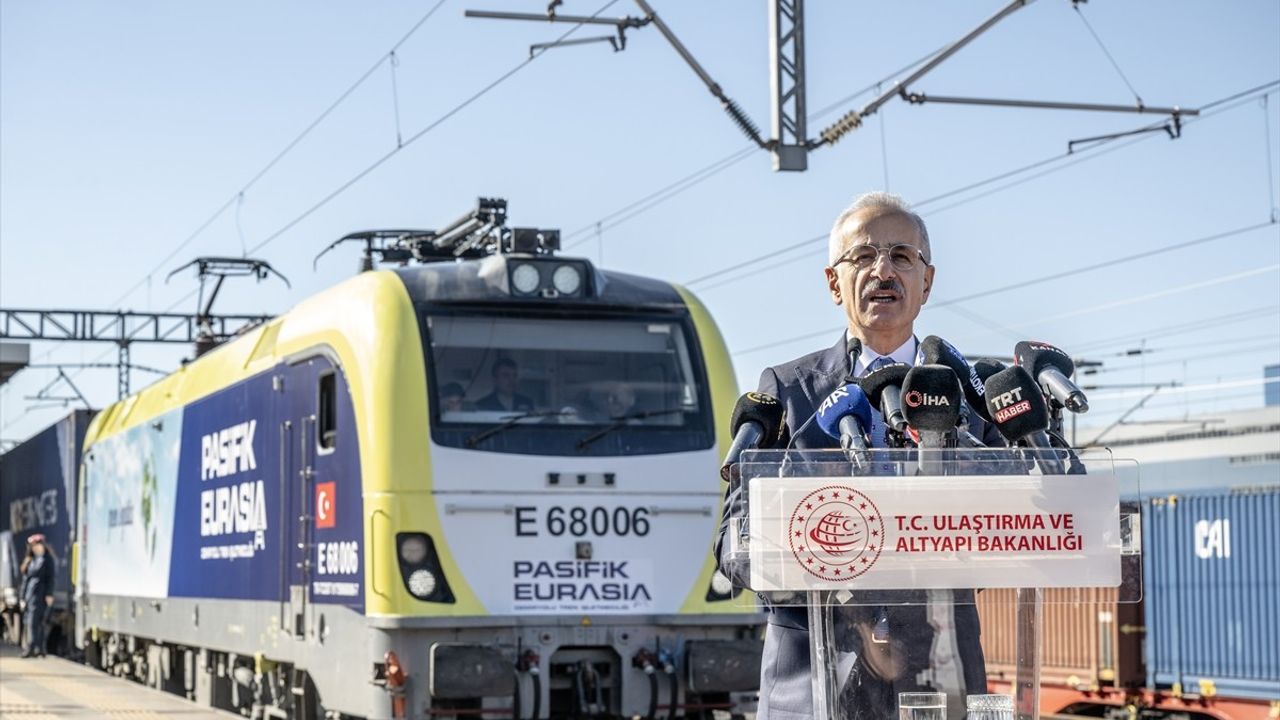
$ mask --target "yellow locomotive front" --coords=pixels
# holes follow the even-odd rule
[[[437,714],[516,710],[518,717],[644,717],[654,713],[712,717],[712,710],[741,712],[741,699],[758,683],[757,615],[744,614],[727,581],[716,573],[710,551],[721,511],[717,469],[727,440],[727,411],[735,395],[733,374],[722,339],[704,307],[690,293],[660,281],[599,271],[586,260],[559,258],[547,246],[533,244],[460,262],[434,263],[394,271],[404,289],[420,338],[422,365],[381,392],[395,408],[404,454],[385,463],[385,472],[364,472],[370,555],[368,615],[384,636],[392,670],[380,669],[385,682],[404,688],[408,717],[418,708]]]

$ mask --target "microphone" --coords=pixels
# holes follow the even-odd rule
[[[961,384],[951,368],[938,364],[927,364],[913,367],[906,373],[901,389],[901,398],[906,421],[924,437],[925,433],[940,437],[954,432],[959,417],[962,394]]]
[[[991,376],[1005,369],[1007,366],[1003,363],[997,360],[989,358],[981,358],[973,364],[974,371],[985,385]]]
[[[859,383],[872,405],[880,409],[885,423],[890,430],[900,435],[905,432],[907,424],[902,406],[901,386],[911,366],[905,363],[893,363],[882,367],[862,377]]]
[[[735,406],[731,419],[731,426],[734,438],[720,470],[721,478],[727,482],[730,478],[730,468],[739,462],[742,453],[746,450],[762,447],[772,447],[777,443],[786,427],[784,410],[779,400],[771,395],[755,392],[748,392],[741,396]]]
[[[985,420],[990,421],[986,408],[984,381],[956,348],[941,338],[932,335],[925,338],[920,345],[923,363],[943,365],[951,369],[960,382],[966,400],[969,406]]]
[[[959,438],[964,446],[976,448],[987,447],[983,441],[973,435],[969,429],[971,406],[966,403],[961,403],[959,415],[956,428],[958,432]]]
[[[956,424],[959,419],[962,396],[960,382],[953,371],[945,365],[929,364],[910,368],[903,382],[901,395],[905,418],[917,432],[919,452],[918,457],[920,474],[941,475],[946,474],[944,448],[953,448],[957,445]]]
[[[816,414],[817,423],[828,436],[840,440],[842,448],[847,451],[852,449],[859,454],[867,450],[866,432],[872,425],[871,406],[862,388],[856,384],[850,383],[836,389],[821,403]]]
[[[1050,414],[1045,398],[1032,375],[1020,365],[1013,365],[991,376],[986,383],[987,391],[987,409],[998,430],[1011,445],[1015,444],[1030,448],[1036,462],[1041,468],[1043,474],[1065,474],[1065,470],[1052,447],[1047,433],[1050,423]]]
[[[1063,407],[1075,413],[1087,412],[1088,404],[1084,393],[1069,379],[1074,371],[1074,364],[1069,355],[1057,347],[1042,342],[1024,341],[1016,344],[1014,353],[1016,362],[1027,370],[1038,381],[1044,392],[1057,407]]]

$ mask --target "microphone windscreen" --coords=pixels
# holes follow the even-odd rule
[[[741,396],[735,406],[731,419],[731,433],[736,436],[742,425],[748,422],[757,423],[762,429],[761,448],[774,447],[784,426],[784,409],[778,399],[771,395],[757,392],[748,392]]]
[[[1037,383],[1028,371],[1019,365],[1013,365],[991,376],[986,383],[988,411],[999,432],[1010,442],[1015,441],[1035,432],[1047,430],[1051,421],[1046,401]]]
[[[985,400],[985,388],[983,380],[960,352],[948,342],[936,336],[928,336],[921,343],[920,347],[924,364],[944,365],[951,369],[959,380],[968,404],[985,420],[991,420],[987,415]]]
[[[903,413],[908,423],[918,430],[945,432],[955,429],[959,418],[962,393],[959,379],[951,368],[940,364],[927,364],[914,367],[907,373],[902,386]]]
[[[865,375],[859,379],[859,384],[871,404],[875,407],[880,407],[883,394],[887,388],[894,386],[900,387],[907,373],[911,369],[910,365],[903,363],[894,363],[882,367]]]
[[[872,424],[872,408],[862,388],[852,383],[838,388],[825,398],[816,412],[816,421],[822,430],[829,436],[836,439],[841,439],[840,420],[846,416],[853,415],[858,421],[864,433],[870,429]]]
[[[987,358],[980,358],[973,365],[974,370],[985,385],[990,377],[1003,370],[1008,366],[998,360]]]
[[[1043,342],[1033,341],[1023,341],[1016,344],[1014,353],[1016,362],[1030,372],[1036,378],[1046,367],[1053,367],[1057,369],[1066,377],[1071,377],[1074,371],[1074,363],[1069,355],[1061,349]]]

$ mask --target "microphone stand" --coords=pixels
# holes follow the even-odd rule
[[[1039,717],[1040,691],[1040,675],[1044,594],[1042,588],[1018,588],[1016,592],[1015,635],[1016,666],[1015,677],[1015,707],[1019,720],[1034,720]],[[1031,455],[1035,464],[1039,466],[1043,475],[1069,474],[1048,432],[1036,432],[1021,438],[1020,447]],[[1061,428],[1061,410],[1050,403],[1051,411],[1050,432],[1055,426]],[[1083,473],[1083,468],[1073,450],[1067,449],[1072,463],[1072,472]]]
[[[964,697],[968,689],[964,680],[963,659],[959,652],[955,636],[953,631],[933,638],[930,654],[930,667],[920,675],[928,677],[928,684],[947,695],[949,716],[963,716]],[[956,474],[954,464],[959,444],[959,436],[956,427],[941,431],[917,429],[919,435],[917,476],[946,476]],[[934,628],[954,628],[956,623],[955,608],[957,597],[955,590],[926,590],[926,616]],[[936,663],[932,661],[948,657],[952,662]],[[942,668],[947,671],[945,676],[939,675]],[[936,617],[948,613],[949,618]]]
[[[954,450],[958,447],[958,437],[955,430],[944,431],[924,430],[918,430],[920,437],[917,453],[918,466],[917,475],[950,475],[949,460],[955,456]]]

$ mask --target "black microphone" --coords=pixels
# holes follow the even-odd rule
[[[958,432],[959,438],[964,446],[977,448],[982,447],[987,447],[984,442],[972,434],[969,429],[971,406],[966,403],[962,403],[960,409],[959,416],[956,427]]]
[[[921,434],[929,433],[940,437],[954,432],[959,417],[962,392],[961,384],[951,368],[938,364],[924,364],[912,368],[906,373],[901,389],[901,397],[906,421]]]
[[[928,336],[920,344],[923,362],[927,364],[939,364],[950,368],[959,380],[968,405],[986,421],[991,421],[986,409],[984,381],[956,348],[946,341],[936,336]]]
[[[990,358],[980,358],[972,365],[975,372],[985,385],[989,378],[1007,367],[1003,362]]]
[[[1043,475],[1065,474],[1065,469],[1051,445],[1047,431],[1050,424],[1050,413],[1044,396],[1032,375],[1020,365],[1013,365],[991,376],[986,382],[988,411],[998,430],[1011,444],[1030,448],[1035,460],[1040,465]]]
[[[918,461],[921,475],[946,475],[944,449],[957,447],[956,425],[959,418],[962,395],[960,383],[954,372],[948,366],[933,364],[913,367],[908,372],[903,382],[901,396],[905,418],[918,435]]]
[[[1065,408],[1076,413],[1088,412],[1088,404],[1084,393],[1069,379],[1074,371],[1074,363],[1068,354],[1056,347],[1043,342],[1024,341],[1016,344],[1014,353],[1016,362],[1027,370],[1039,383],[1045,395],[1049,397],[1056,406]]]
[[[872,404],[880,409],[885,423],[891,431],[900,434],[904,433],[907,423],[902,407],[901,386],[911,366],[905,363],[893,363],[877,369],[861,378],[858,382]]]
[[[740,397],[735,406],[731,419],[731,428],[734,434],[734,438],[720,470],[722,480],[730,481],[730,468],[739,462],[742,452],[751,449],[775,446],[786,428],[784,420],[785,416],[783,407],[777,398],[767,394],[755,392],[748,392]]]

